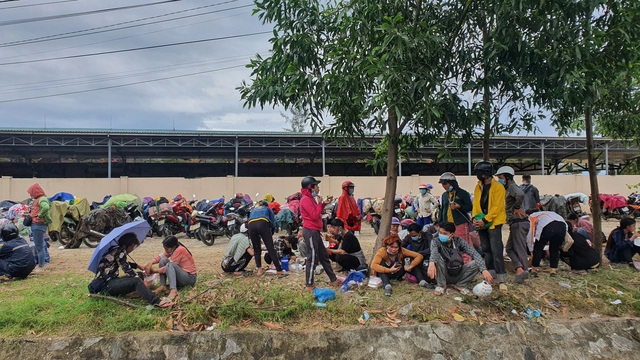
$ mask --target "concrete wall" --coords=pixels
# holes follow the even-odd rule
[[[125,177],[109,179],[53,178],[30,179],[6,177],[0,178],[0,199],[22,200],[28,197],[26,190],[33,182],[38,182],[49,196],[62,191],[69,192],[78,197],[83,197],[93,201],[102,199],[104,195],[114,195],[122,193],[130,193],[142,196],[161,196],[172,197],[179,193],[188,198],[195,194],[198,199],[207,199],[218,198],[224,195],[228,198],[237,192],[248,193],[253,197],[258,192],[262,198],[267,192],[273,194],[280,203],[288,195],[300,190],[300,178],[274,177],[243,177],[235,178],[230,176],[192,179],[176,178],[131,178]],[[348,179],[356,184],[355,197],[384,197],[385,177],[336,177],[324,176],[321,185],[321,194],[339,196],[341,192],[340,188],[343,181]],[[557,175],[543,176],[532,177],[532,183],[538,187],[541,194],[559,194],[563,195],[576,192],[590,193],[588,176],[579,175]],[[640,184],[640,176],[632,175],[621,175],[617,176],[598,176],[600,193],[617,193],[627,196],[631,191],[626,185]],[[434,185],[434,194],[438,195],[443,192],[438,183],[438,176],[402,176],[398,180],[397,194],[416,194],[419,183],[430,183]],[[476,177],[458,176],[461,186],[471,192],[476,184]]]

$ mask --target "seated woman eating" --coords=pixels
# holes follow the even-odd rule
[[[105,254],[100,261],[96,277],[89,286],[90,293],[98,293],[103,292],[111,296],[125,295],[134,292],[151,304],[163,308],[172,307],[174,303],[167,301],[163,301],[148,288],[140,277],[138,277],[132,267],[138,267],[127,262],[127,255],[133,251],[140,244],[134,233],[124,233],[118,240],[118,245]],[[123,270],[125,276],[119,278],[119,269]]]
[[[636,269],[633,259],[634,255],[640,254],[640,246],[636,245],[637,239],[640,235],[636,231],[636,220],[633,218],[624,218],[620,220],[620,225],[610,233],[605,249],[605,255],[611,263],[626,263],[630,267]]]
[[[170,291],[168,297],[171,301],[175,300],[179,294],[177,289],[181,287],[194,285],[197,277],[197,271],[193,257],[189,250],[182,244],[178,240],[175,236],[169,236],[163,240],[164,253],[157,256],[144,267],[147,274],[151,274],[155,272],[160,273],[160,286],[154,291],[157,295],[167,290],[167,280],[168,282]],[[158,264],[158,270],[153,269],[153,264]]]
[[[390,279],[402,280],[406,273],[411,273],[419,281],[419,285],[423,287],[429,286],[419,268],[424,256],[417,253],[401,247],[401,241],[397,234],[393,233],[383,240],[383,245],[377,252],[371,264],[371,268],[381,279],[384,285],[384,296],[391,296],[392,290]]]
[[[491,284],[493,279],[486,267],[483,257],[470,245],[464,240],[454,235],[457,226],[451,222],[446,222],[439,225],[439,230],[438,239],[431,242],[431,247],[430,260],[427,273],[430,278],[435,278],[437,283],[435,291],[435,295],[443,295],[448,284],[453,284],[454,288],[464,295],[468,295],[469,291],[466,287],[469,282],[473,280],[481,272],[484,280]],[[474,260],[465,264],[463,259],[462,254],[467,254]]]

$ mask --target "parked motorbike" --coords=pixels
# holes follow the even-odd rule
[[[189,226],[189,231],[193,233],[194,237],[206,245],[211,246],[214,244],[216,237],[224,235],[227,231],[227,226],[223,216],[224,197],[222,200],[215,203],[205,211],[201,211],[195,210],[192,214],[193,223]]]
[[[48,233],[52,241],[58,241],[62,245],[67,245],[75,236],[76,231],[78,224],[73,218],[71,213],[68,210],[64,217],[59,231],[52,231]]]
[[[236,234],[240,232],[241,225],[247,222],[250,212],[249,204],[245,204],[238,207],[237,208],[233,206],[228,208],[224,221],[226,224],[226,228],[225,235],[229,237],[229,238]]]
[[[603,219],[607,220],[610,218],[614,218],[619,220],[630,215],[627,198],[618,195],[600,194],[600,201],[602,209],[602,213]]]

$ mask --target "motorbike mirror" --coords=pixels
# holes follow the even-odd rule
[[[258,191],[255,195],[256,198],[258,198],[260,193]]]
[[[196,197],[196,194],[194,194],[196,193],[192,194],[192,197],[195,201]]]

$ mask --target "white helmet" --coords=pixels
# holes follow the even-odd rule
[[[506,174],[513,176],[511,177],[515,176],[515,172],[513,168],[509,166],[501,166],[497,171],[495,175]]]
[[[474,286],[473,291],[473,292],[476,296],[483,297],[490,295],[492,292],[492,286],[488,283],[485,281],[483,281]]]
[[[456,181],[457,180],[455,175],[451,172],[445,172],[440,176],[439,183],[454,181]]]
[[[242,224],[239,230],[241,234],[242,233],[246,233],[248,230],[246,225],[244,224]]]

